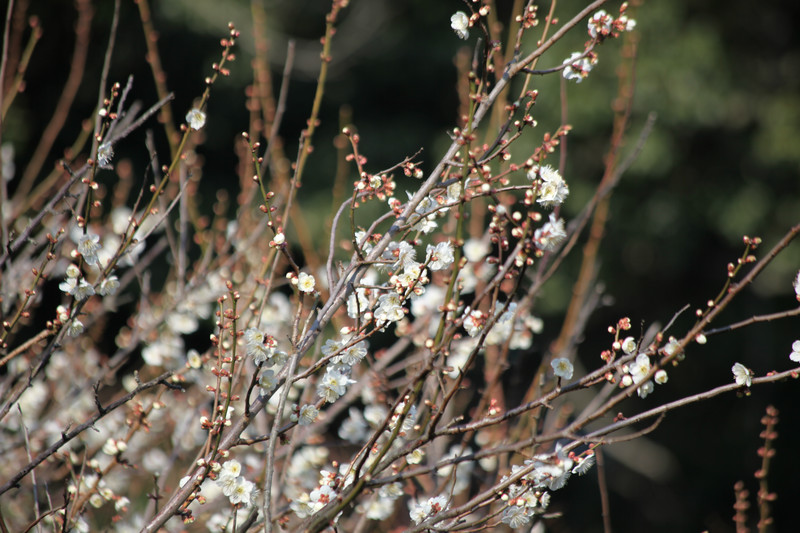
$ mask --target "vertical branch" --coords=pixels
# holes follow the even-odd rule
[[[58,134],[63,128],[84,76],[86,62],[90,41],[90,27],[95,12],[89,0],[76,0],[76,7],[78,18],[75,27],[75,33],[76,39],[68,77],[50,121],[46,127],[36,148],[25,170],[15,193],[15,201],[23,199],[30,190],[52,148]]]

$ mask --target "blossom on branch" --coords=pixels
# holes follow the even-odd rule
[[[464,40],[468,39],[469,35],[469,18],[463,11],[458,11],[451,16],[451,28],[454,30],[458,37]]]
[[[564,358],[558,358],[551,361],[551,365],[554,371],[555,377],[562,378],[568,380],[572,378],[574,369],[572,363],[568,359]]]
[[[733,365],[731,369],[733,374],[735,383],[740,386],[750,387],[752,383],[752,379],[754,374],[752,370],[737,362]]]

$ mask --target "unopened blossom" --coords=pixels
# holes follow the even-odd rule
[[[572,363],[568,359],[564,358],[558,358],[551,361],[551,365],[554,371],[555,377],[562,378],[568,380],[572,378],[574,369]]]
[[[790,355],[790,360],[800,363],[800,340],[795,340],[792,345],[792,351]]]
[[[101,249],[101,245],[99,244],[100,238],[98,235],[88,234],[84,234],[79,237],[79,240],[77,250],[81,255],[86,263],[93,265],[98,263],[98,258],[97,254]]]
[[[192,130],[199,130],[205,125],[206,119],[206,114],[201,110],[197,108],[192,108],[186,115],[186,121]]]
[[[314,292],[316,282],[313,276],[303,272],[301,272],[297,278],[297,286],[300,291],[304,293],[310,293]]]
[[[740,386],[750,387],[752,383],[753,371],[738,362],[733,365],[731,369],[733,374],[735,383]]]
[[[451,27],[455,32],[459,38],[466,40],[469,36],[469,17],[463,11],[458,11],[451,16]]]

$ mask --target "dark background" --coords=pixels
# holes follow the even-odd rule
[[[606,328],[624,315],[632,318],[635,333],[654,322],[666,322],[687,303],[696,307],[716,295],[725,279],[725,265],[740,255],[742,234],[762,236],[764,254],[800,216],[800,33],[796,31],[800,8],[796,2],[704,1],[646,2],[631,13],[641,34],[635,104],[628,150],[651,110],[659,117],[644,151],[614,193],[599,277],[614,302],[591,319],[577,359],[592,369],[609,341]],[[430,168],[449,141],[446,132],[455,125],[457,106],[453,58],[460,47],[474,46],[477,31],[465,43],[449,29],[449,15],[465,6],[456,0],[353,0],[343,15],[334,43],[331,71],[301,203],[321,219],[330,202],[329,184],[335,169],[334,137],[338,132],[340,107],[350,105],[371,169],[387,168],[423,147],[424,168]],[[725,396],[672,413],[643,443],[610,447],[606,454],[614,531],[732,531],[733,483],[742,478],[753,495],[758,489],[752,473],[759,467],[760,418],[769,403],[781,410],[777,456],[769,479],[779,498],[773,505],[777,531],[794,530],[797,462],[792,456],[800,443],[796,383],[754,388],[750,397]],[[209,208],[216,190],[236,184],[235,139],[247,126],[244,89],[250,82],[253,49],[248,1],[170,0],[152,5],[168,87],[175,92],[174,113],[179,120],[201,91],[230,19],[242,33],[231,77],[214,85],[201,153],[205,159],[201,200]],[[25,92],[18,96],[5,124],[3,142],[14,142],[18,174],[32,153],[64,84],[73,47],[75,11],[71,2],[29,1],[28,13],[39,16],[44,32],[28,71]],[[710,338],[707,345],[690,348],[691,362],[670,371],[670,381],[646,399],[625,406],[630,410],[651,406],[731,381],[730,366],[738,360],[759,374],[788,368],[791,342],[800,337],[799,320],[789,319]],[[572,192],[564,213],[573,217],[602,175],[602,157],[608,146],[620,42],[610,41],[599,48],[600,62],[585,82],[568,86],[570,134],[565,175]],[[311,109],[327,3],[319,0],[266,1],[276,93],[288,37],[298,40],[298,52],[282,134],[288,156],[294,158],[299,134]],[[800,266],[800,246],[795,242],[717,322],[717,326],[796,306],[790,282]],[[110,83],[135,75],[132,97],[149,105],[156,100],[136,6],[124,0]],[[97,2],[86,78],[49,163],[53,163],[94,108],[114,2]],[[552,510],[564,510],[564,518],[547,523],[551,531],[603,531],[594,473],[553,494]],[[547,327],[535,343],[542,350],[556,334],[577,262],[568,264],[548,287],[538,310]],[[541,93],[534,111],[540,131],[554,131],[559,119],[558,78],[553,76],[534,80]],[[138,176],[148,164],[141,131],[117,147],[117,157],[130,159]],[[546,56],[539,68],[554,66],[583,45],[587,35],[579,29]],[[584,4],[571,0],[559,2],[557,13],[564,22]],[[693,323],[688,313],[679,319],[674,330],[681,333]],[[506,19],[511,2],[499,1],[499,13]]]

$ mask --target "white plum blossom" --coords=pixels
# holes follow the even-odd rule
[[[206,119],[206,114],[201,110],[197,108],[192,108],[186,115],[186,121],[192,130],[199,130],[205,125]]]
[[[611,33],[614,19],[613,17],[607,14],[605,10],[599,10],[592,15],[588,22],[588,30],[589,34],[592,38],[596,38],[598,34],[604,36]]]
[[[442,511],[446,510],[448,506],[447,498],[444,496],[437,496],[420,503],[413,500],[409,502],[410,516],[415,524],[419,524],[428,518],[437,514]]]
[[[114,153],[112,145],[109,143],[103,143],[98,147],[97,154],[97,161],[100,167],[104,167],[108,165],[111,161],[113,159]]]
[[[116,275],[109,275],[106,279],[102,280],[99,286],[98,285],[97,293],[104,296],[109,295],[113,295],[116,291],[120,284],[118,279]]]
[[[375,318],[379,323],[394,322],[401,320],[405,315],[405,314],[401,305],[401,298],[399,294],[393,292],[391,293],[384,294],[379,297],[378,306],[374,313]]]
[[[626,355],[630,355],[637,349],[637,345],[636,341],[633,337],[629,336],[624,339],[621,344],[621,348]]]
[[[469,311],[463,322],[463,325],[467,332],[472,337],[478,336],[482,330],[486,320],[486,316],[479,310],[470,311]]]
[[[464,244],[462,249],[465,256],[469,262],[477,263],[483,260],[490,251],[489,245],[481,240],[475,239],[468,239]]]
[[[453,263],[454,259],[454,252],[452,243],[445,241],[434,246],[432,245],[428,245],[426,251],[427,257],[432,259],[428,262],[428,267],[433,271],[443,270]]]
[[[332,359],[332,363],[344,365],[352,367],[358,364],[367,354],[367,345],[366,341],[360,341],[360,342],[353,344]]]
[[[228,496],[232,505],[243,504],[247,507],[251,505],[257,491],[254,483],[239,476],[236,480],[232,488],[231,492]]]
[[[800,340],[795,340],[792,345],[792,351],[790,355],[790,360],[800,363]]]
[[[412,245],[404,241],[393,242],[388,245],[382,256],[384,260],[395,261],[392,265],[392,269],[397,269],[401,267],[405,267],[416,262],[416,250]]]
[[[313,276],[304,272],[300,272],[297,278],[297,286],[300,291],[304,293],[310,293],[314,292],[316,282]]]
[[[541,178],[541,183],[539,187],[537,202],[546,207],[554,207],[562,204],[569,194],[569,190],[568,186],[558,171],[547,164],[546,166],[532,169],[528,174],[528,178],[535,179],[537,175]]]
[[[793,287],[795,291],[797,300],[800,301],[800,272],[799,270],[793,282]]]
[[[535,241],[538,248],[544,251],[554,251],[565,240],[567,236],[564,224],[564,220],[557,217],[551,212],[548,222],[543,226],[535,231],[534,236]]]
[[[668,377],[667,373],[664,369],[660,369],[654,374],[654,379],[657,384],[664,384],[668,381]]]
[[[258,383],[262,390],[267,394],[271,393],[276,387],[278,383],[277,376],[273,370],[267,369],[260,374]]]
[[[649,372],[651,368],[651,364],[649,356],[643,353],[639,353],[629,369],[633,383],[641,385],[637,388],[637,394],[642,398],[644,398],[653,391],[654,387],[652,381],[642,382]]]
[[[81,255],[87,264],[94,265],[98,263],[98,253],[102,248],[99,242],[101,238],[97,235],[87,233],[80,236],[77,248],[77,250]]]
[[[572,363],[568,359],[564,358],[557,358],[550,362],[556,377],[561,378],[568,380],[572,378],[574,369]]]
[[[451,28],[454,30],[458,37],[464,40],[468,39],[469,35],[469,17],[463,11],[458,11],[451,16]]]
[[[580,52],[575,52],[568,58],[561,63],[566,66],[563,71],[563,78],[569,81],[574,80],[579,83],[590,74],[589,73],[597,63],[597,56],[593,55],[591,57],[581,57],[585,55]]]
[[[369,427],[360,411],[354,407],[349,408],[349,416],[342,423],[339,427],[338,434],[340,438],[355,444],[360,442],[368,437],[368,431]]]
[[[319,414],[319,410],[314,405],[310,404],[305,404],[299,408],[297,415],[292,415],[292,420],[297,422],[300,426],[309,425],[315,421]]]
[[[348,385],[356,382],[343,374],[337,369],[328,367],[318,386],[317,391],[319,397],[329,403],[333,403],[341,396],[345,394]]]
[[[750,387],[752,383],[752,379],[754,374],[752,370],[737,362],[733,365],[731,369],[733,374],[735,383],[740,386]]]

